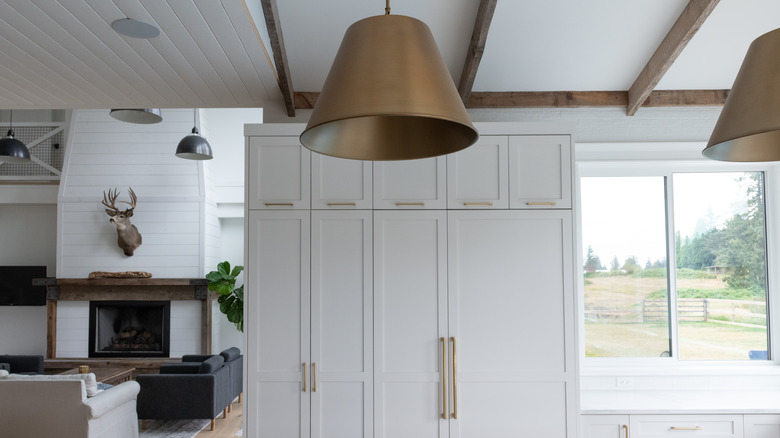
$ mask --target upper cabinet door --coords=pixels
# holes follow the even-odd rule
[[[317,153],[313,153],[312,158],[312,194],[311,209],[372,209],[372,162],[332,157]]]
[[[431,158],[414,160],[374,162],[374,209],[446,209],[446,160],[444,156]]]
[[[570,209],[572,204],[571,199],[572,183],[571,138],[567,135],[546,135],[542,136],[509,136],[509,151],[510,209],[544,209],[557,208]]]
[[[310,160],[311,152],[300,145],[298,137],[286,136],[284,137],[249,137],[249,167],[248,171],[249,179],[249,209],[310,209]]]
[[[508,209],[508,136],[482,136],[475,144],[461,151],[447,156],[447,183],[448,209]]]

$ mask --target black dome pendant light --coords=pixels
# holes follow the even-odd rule
[[[25,145],[20,141],[14,138],[14,133],[12,129],[12,111],[11,109],[9,120],[9,130],[6,137],[0,139],[0,162],[19,163],[29,162],[31,158],[29,151]]]
[[[197,113],[195,109],[193,109],[193,125],[192,133],[184,137],[178,144],[175,155],[180,158],[194,160],[209,160],[213,158],[213,154],[209,143],[204,137],[200,136],[196,124],[196,117]]]

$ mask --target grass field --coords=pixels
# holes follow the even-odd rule
[[[642,301],[651,294],[654,298],[665,295],[666,283],[665,278],[634,278],[628,275],[585,278],[585,348],[587,357],[657,357],[669,350],[669,328],[665,322],[645,322],[642,313]],[[680,322],[678,334],[680,358],[686,360],[748,360],[748,350],[767,350],[765,308],[753,302],[729,300],[713,300],[709,305],[708,320],[704,322]],[[711,290],[726,289],[726,284],[718,278],[706,278],[690,279],[678,279],[678,289],[704,289]]]

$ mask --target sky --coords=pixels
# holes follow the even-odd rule
[[[611,260],[617,256],[621,266],[627,257],[636,256],[640,266],[644,266],[648,259],[652,262],[666,259],[664,180],[662,176],[647,177],[581,177],[582,240],[584,257],[590,245],[605,267],[609,268]],[[743,176],[744,172],[721,172],[717,173],[677,173],[673,175],[674,193],[674,225],[683,237],[691,237],[714,226],[720,227],[737,212],[745,209],[746,192],[744,183],[736,183],[736,178]]]

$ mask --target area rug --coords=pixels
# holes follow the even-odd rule
[[[150,438],[191,438],[198,434],[203,429],[209,425],[210,421],[206,419],[198,419],[194,420],[147,420],[147,427],[145,430],[141,429],[139,421],[139,437]]]

